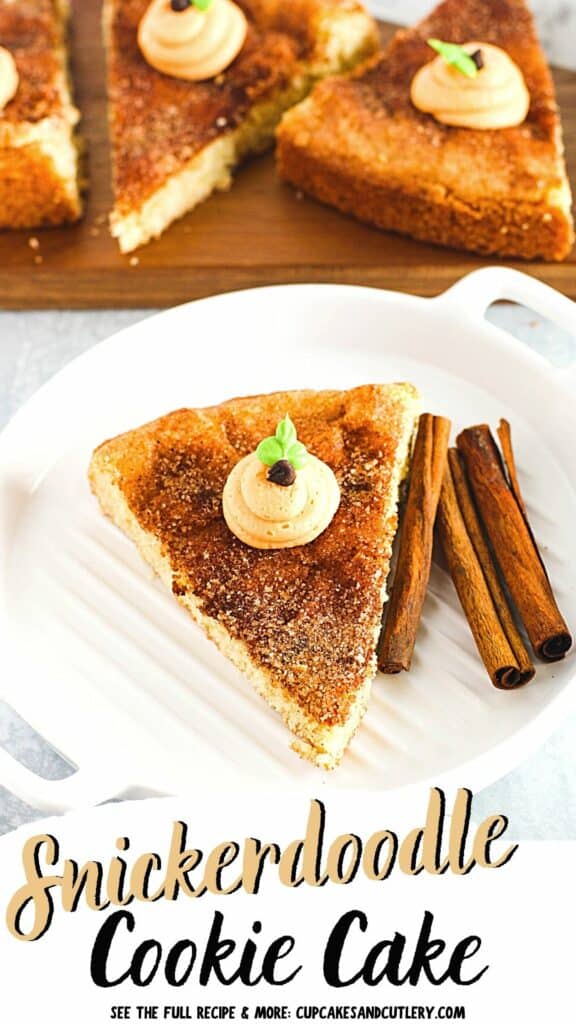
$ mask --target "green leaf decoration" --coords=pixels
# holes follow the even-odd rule
[[[478,75],[478,68],[475,62],[469,54],[460,45],[452,43],[444,42],[438,39],[431,38],[427,40],[429,46],[442,56],[446,63],[455,68],[467,77],[474,78]]]
[[[279,423],[276,429],[275,436],[283,447],[285,453],[296,440],[297,437],[296,430],[288,414],[279,422]]]
[[[294,469],[299,470],[306,464],[308,457],[308,452],[304,445],[300,441],[295,441],[286,452],[286,458],[292,465]]]
[[[283,459],[289,461],[296,471],[303,468],[308,458],[308,453],[304,444],[297,440],[297,432],[288,414],[287,415],[278,423],[274,436],[268,437],[261,441],[256,450],[256,454],[259,460],[265,465],[271,466]]]
[[[271,466],[284,457],[284,451],[283,447],[276,437],[271,436],[263,440],[258,446],[256,453],[259,460],[265,465]]]
[[[192,0],[193,5],[199,10],[204,12],[208,10],[211,6],[213,0]]]

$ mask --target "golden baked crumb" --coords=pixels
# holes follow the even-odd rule
[[[299,751],[326,768],[337,764],[363,713],[375,667],[375,654],[392,544],[396,530],[399,487],[405,473],[418,404],[416,390],[409,384],[363,386],[348,392],[288,392],[234,400],[209,409],[180,410],[102,445],[94,454],[90,468],[90,482],[103,510],[136,542],[141,553],[221,649],[243,670],[300,740]],[[334,469],[341,489],[341,504],[330,526],[313,542],[296,548],[260,551],[241,543],[226,527],[221,506],[223,487],[231,468],[269,434],[288,412],[305,446]]]
[[[424,240],[483,253],[532,259],[562,260],[569,252],[573,242],[570,190],[564,165],[561,129],[551,74],[536,36],[533,18],[522,0],[445,0],[417,27],[399,32],[385,51],[352,76],[320,83],[306,101],[285,115],[278,132],[278,168],[282,177],[319,199],[378,227],[409,234]],[[522,70],[532,100],[527,120],[519,127],[484,131],[446,126],[416,109],[410,101],[410,84],[417,69],[436,56],[425,41],[431,37],[460,42],[473,39],[496,44],[506,50]]]
[[[378,39],[375,25],[358,0],[295,0],[281,4],[276,0],[240,0],[249,22],[248,36],[240,55],[224,73],[209,81],[191,83],[159,73],[148,65],[138,49],[137,26],[149,0],[104,0],[104,26],[109,68],[110,123],[113,148],[115,201],[111,221],[112,231],[125,253],[161,234],[169,224],[206,198],[213,191],[230,187],[232,169],[242,160],[269,147],[282,112],[305,96],[314,81],[326,74],[352,66],[376,50]]]
[[[0,43],[12,53],[19,73],[19,85],[15,97],[0,113],[0,228],[29,228],[77,220],[81,213],[78,179],[78,153],[74,135],[78,113],[72,102],[67,71],[66,36],[67,6],[63,0],[22,0],[18,3],[0,0]]]

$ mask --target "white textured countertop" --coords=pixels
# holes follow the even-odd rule
[[[130,311],[27,313],[0,313],[0,427],[39,386],[71,359],[102,339],[149,314],[136,310]],[[520,838],[576,838],[576,721],[576,716],[566,722],[538,752],[511,774],[476,797],[476,816],[496,810],[504,811],[510,818],[512,834]],[[526,310],[511,305],[493,308],[489,316],[556,363],[567,364],[576,358],[576,339],[570,339]],[[48,778],[60,778],[71,771],[66,763],[0,701],[0,742],[31,768]],[[537,0],[532,5],[537,15],[542,37],[552,61],[576,67],[576,0]],[[398,21],[411,21],[431,8],[428,0],[374,0],[373,7],[383,17]],[[0,834],[36,817],[34,811],[22,804],[0,786]]]

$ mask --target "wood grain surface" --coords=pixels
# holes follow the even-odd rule
[[[496,262],[374,230],[304,197],[277,181],[272,155],[252,161],[239,171],[231,192],[217,194],[134,256],[121,256],[107,229],[107,216],[111,201],[104,62],[101,40],[99,0],[75,0],[72,39],[73,70],[87,151],[86,167],[89,183],[85,218],[78,226],[30,232],[4,232],[0,234],[0,307],[9,309],[136,307],[163,307],[210,294],[257,285],[293,282],[337,282],[369,285],[427,295],[437,294],[469,270]],[[573,181],[576,170],[576,74],[560,70],[555,75],[562,114],[569,165]],[[576,254],[563,264],[512,263],[576,299]],[[394,27],[382,25],[383,36],[387,39]]]

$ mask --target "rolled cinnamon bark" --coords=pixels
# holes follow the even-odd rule
[[[510,423],[506,420],[501,418],[497,432],[499,437],[502,453],[503,461],[507,474],[510,487],[525,520],[527,521],[527,512],[522,493],[520,488],[514,454],[513,450]]]
[[[528,520],[520,493],[513,459],[510,455],[512,487],[508,482],[502,458],[488,426],[480,425],[465,429],[457,438],[458,449],[462,456],[472,493],[502,575],[523,623],[535,653],[546,661],[554,661],[563,658],[572,645],[572,638],[557,604]],[[505,446],[511,452],[510,430]]]
[[[533,542],[534,547],[546,576],[549,580],[548,573],[540,552],[529,520],[525,503],[520,487],[512,442],[511,429],[509,422],[505,419],[501,419],[497,431],[502,451],[502,459],[506,477],[515,499],[521,512]]]
[[[515,622],[488,545],[469,487],[459,452],[456,448],[451,448],[448,454],[449,462],[455,491],[465,527],[486,581],[498,618],[518,664],[519,678],[513,682],[514,686],[523,685],[534,677],[535,669],[527,648]],[[503,688],[510,688],[511,675],[508,680],[505,679]]]
[[[406,503],[400,537],[396,569],[385,622],[378,649],[378,666],[383,673],[393,674],[409,669],[430,574],[435,519],[445,466],[451,424],[448,419],[424,413],[420,418],[413,452]]]
[[[437,525],[439,537],[458,596],[469,624],[478,650],[494,686],[500,689],[511,689],[520,686],[531,678],[535,672],[522,669],[506,633],[473,542],[469,534],[457,494],[453,473],[454,461],[453,456],[448,463],[444,477],[438,511]]]

